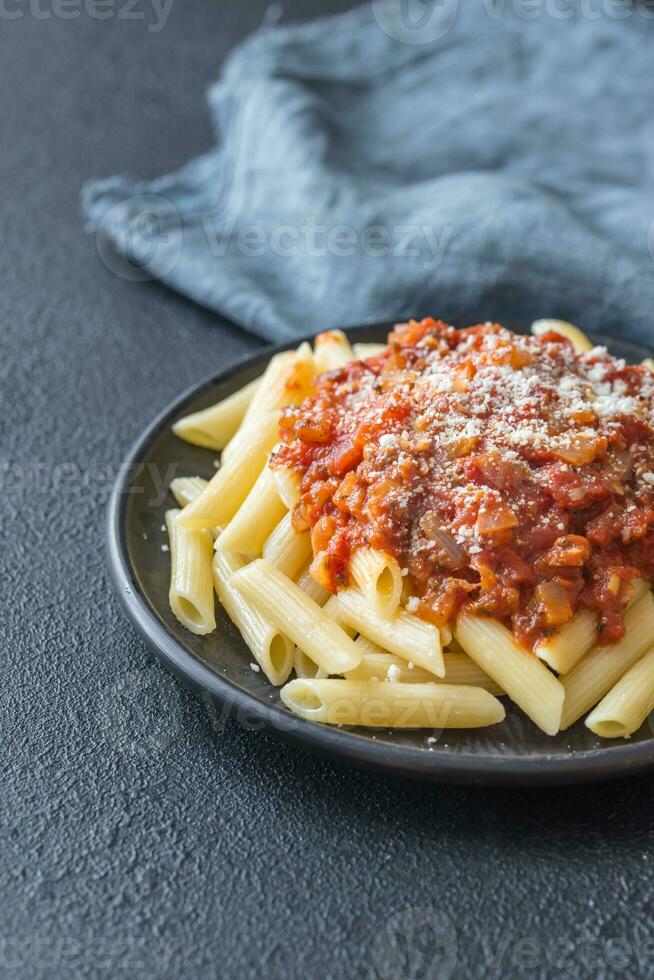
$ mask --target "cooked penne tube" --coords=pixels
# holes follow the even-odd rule
[[[368,655],[376,655],[383,654],[388,657],[392,657],[399,662],[405,663],[401,658],[397,658],[393,655],[384,650],[377,644],[362,634],[359,634],[355,642],[362,653],[362,660],[359,667],[362,667]],[[365,672],[357,679],[367,679]],[[434,675],[429,675],[432,680]],[[427,674],[430,672],[424,672]]]
[[[381,343],[356,343],[352,345],[354,357],[358,360],[363,360],[377,355],[386,349],[386,345]]]
[[[232,519],[250,491],[266,463],[269,454],[278,437],[278,415],[274,413],[261,418],[256,430],[241,454],[224,464],[212,478],[202,494],[186,507],[181,513],[181,523],[189,527],[202,528],[226,524]]]
[[[584,352],[592,349],[593,344],[581,329],[569,322],[555,319],[541,319],[533,322],[531,326],[531,333],[535,336],[541,336],[549,332],[554,332],[568,339],[577,352]]]
[[[353,641],[335,621],[313,602],[291,581],[281,572],[264,559],[258,559],[236,573],[231,580],[232,585],[248,599],[316,663],[329,674],[340,673],[357,665],[362,657]]]
[[[257,418],[283,406],[285,386],[300,354],[300,361],[312,360],[313,356],[308,345],[302,345],[302,350],[289,350],[280,352],[271,358],[260,380],[260,384],[255,396],[251,401],[243,420],[246,425],[252,422]]]
[[[631,608],[642,596],[651,590],[650,584],[639,578],[632,581],[631,586],[633,591],[627,605],[627,609]]]
[[[606,738],[627,738],[637,730],[654,708],[654,648],[652,648],[628,670],[586,718],[584,725],[599,736]]]
[[[339,625],[348,636],[355,637],[355,631],[339,620],[337,597],[329,593],[312,578],[307,567],[304,573],[296,579],[296,584],[306,595],[323,608],[324,612]],[[322,669],[300,648],[296,647],[294,660],[295,672],[298,677],[321,678],[329,675]]]
[[[393,654],[388,653],[365,637],[361,636],[354,642],[363,650],[363,656],[360,664],[345,675],[348,679],[355,680],[401,682],[421,683],[434,682],[436,678],[433,673],[414,665]]]
[[[172,427],[174,433],[180,438],[187,442],[203,447],[216,450],[222,450],[234,435],[244,419],[247,410],[260,383],[258,379],[251,382],[230,396],[209,408],[193,413],[178,420]]]
[[[249,406],[242,424],[232,440],[227,445],[223,453],[223,465],[237,458],[246,450],[248,445],[256,436],[261,420],[289,405],[300,403],[309,392],[315,372],[314,358],[310,346],[304,342],[296,351],[283,352],[272,358],[261,379],[261,383]]]
[[[310,562],[298,574],[295,580],[298,587],[313,601],[320,606],[324,606],[332,594],[313,579],[310,573]]]
[[[183,508],[199,496],[208,485],[208,481],[200,477],[180,477],[173,480],[170,485],[170,490],[179,506]]]
[[[337,679],[305,679],[292,680],[282,688],[281,697],[284,704],[296,714],[305,719],[328,724],[402,728],[474,728],[497,724],[505,718],[503,704],[482,688],[441,684],[399,684]]]
[[[281,401],[280,392],[284,380],[289,374],[296,355],[296,351],[284,351],[274,356],[268,364],[253,398],[250,403],[240,426],[222,452],[221,461],[224,466],[232,458],[238,457],[245,449],[253,433],[255,433],[260,419],[279,410]]]
[[[582,609],[577,612],[571,621],[566,624],[554,635],[538,642],[535,647],[535,651],[538,657],[560,674],[564,674],[571,670],[592,646],[596,642],[598,617],[596,612],[588,609]]]
[[[294,648],[291,640],[235,589],[231,583],[231,576],[245,566],[246,562],[242,557],[230,553],[215,551],[213,559],[212,569],[213,577],[213,585],[221,605],[231,620],[240,632],[245,643],[263,672],[273,685],[279,686],[287,680],[293,665]]]
[[[387,653],[361,635],[355,642],[364,651],[360,665],[347,673],[347,679],[389,681],[416,683],[435,682],[436,678],[433,674],[392,654]],[[444,653],[445,675],[438,683],[482,687],[494,695],[500,695],[504,693],[500,686],[487,675],[467,654]]]
[[[328,676],[326,672],[321,668],[306,654],[296,645],[294,655],[294,667],[297,678],[324,678]]]
[[[559,731],[563,706],[564,692],[561,682],[537,658],[517,644],[509,630],[497,621],[468,614],[459,615],[455,629],[455,636],[465,651],[509,696],[531,719],[536,725],[549,735],[554,735]]]
[[[354,359],[353,350],[345,334],[339,330],[332,330],[317,334],[314,343],[314,359],[317,373],[338,369]]]
[[[496,696],[505,694],[504,689],[485,672],[470,656],[462,652],[444,652],[445,672],[445,683],[482,687],[490,693]]]
[[[292,510],[300,500],[300,480],[298,474],[289,468],[279,467],[275,466],[271,471],[280,497],[287,509]]]
[[[226,526],[216,542],[216,549],[259,557],[262,553],[264,543],[285,514],[286,509],[280,498],[270,468],[266,465],[259,475],[254,485],[234,516]]]
[[[293,578],[307,561],[311,554],[311,547],[310,536],[308,532],[296,532],[292,525],[290,513],[287,513],[267,539],[263,548],[263,558],[289,578]]]
[[[399,565],[393,557],[381,551],[368,547],[363,547],[356,550],[351,556],[348,569],[349,574],[354,583],[381,617],[390,618],[396,611],[400,602],[403,580]]]
[[[213,541],[210,532],[181,527],[178,522],[179,510],[168,510],[164,516],[168,533],[171,571],[169,594],[169,601],[172,612],[181,624],[197,635],[204,635],[213,631],[216,627],[211,568]]]
[[[654,359],[650,358],[647,358],[642,361],[642,365],[646,367],[651,371],[654,371]]]
[[[251,404],[244,421],[248,423],[267,413],[302,401],[310,391],[312,381],[316,373],[314,357],[311,347],[307,342],[303,342],[296,350],[275,355],[270,363],[270,374],[267,370],[263,375],[261,389]]]
[[[351,627],[343,618],[340,614],[341,610],[337,595],[331,595],[323,607],[324,612],[340,626],[351,638],[356,636],[357,630]]]
[[[593,610],[582,609],[578,611],[570,622],[566,624],[554,635],[537,643],[535,649],[537,656],[560,674],[566,674],[575,666],[597,641],[597,613]],[[631,586],[633,593],[626,608],[630,608],[650,587],[641,579],[635,579]]]
[[[356,590],[350,588],[338,592],[339,616],[353,628],[385,649],[407,661],[411,661],[439,677],[443,677],[445,672],[439,631],[436,627],[401,609],[390,619],[381,618],[362,594]]]
[[[561,727],[564,731],[601,699],[620,678],[651,646],[654,633],[654,598],[649,590],[627,611],[624,618],[625,633],[622,639],[613,645],[594,647],[562,681],[565,691],[565,699]]]

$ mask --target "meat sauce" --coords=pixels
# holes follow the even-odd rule
[[[582,607],[597,610],[601,642],[614,643],[624,634],[623,613],[634,592],[634,578],[654,578],[654,376],[645,366],[628,366],[599,347],[580,354],[561,335],[522,336],[490,323],[457,330],[432,318],[396,326],[383,353],[317,377],[311,397],[282,413],[282,443],[271,465],[289,467],[301,475],[301,498],[292,515],[296,529],[310,529],[314,556],[312,575],[333,592],[348,584],[348,563],[352,550],[364,544],[392,553],[404,571],[408,609],[440,627],[464,609],[501,619],[527,649],[558,630]]]

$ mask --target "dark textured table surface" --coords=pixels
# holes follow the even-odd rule
[[[108,272],[81,226],[78,202],[82,180],[125,170],[148,176],[170,169],[211,144],[203,93],[230,47],[260,22],[266,0],[241,4],[178,0],[163,30],[149,32],[153,7],[140,0],[131,9],[146,19],[119,18],[122,0],[103,21],[90,16],[86,7],[4,3],[0,18],[1,229],[0,370],[2,377],[2,677],[0,699],[2,798],[0,850],[0,976],[13,978],[124,977],[133,978],[360,977],[649,976],[654,973],[651,915],[654,812],[651,778],[577,789],[506,791],[415,785],[331,765],[221,719],[154,662],[125,620],[110,589],[102,546],[106,490],[130,442],[174,394],[257,345],[251,337],[153,284],[133,284]],[[288,2],[289,16],[341,9],[348,3]]]

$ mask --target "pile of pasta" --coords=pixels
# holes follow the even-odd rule
[[[625,737],[637,730],[654,706],[654,597],[642,582],[625,617],[625,636],[616,644],[603,647],[596,642],[596,613],[581,609],[561,631],[540,645],[536,656],[518,645],[508,628],[493,619],[461,614],[451,629],[439,628],[408,612],[400,567],[391,555],[366,547],[355,552],[349,564],[350,586],[331,596],[308,572],[313,555],[309,531],[296,532],[290,514],[300,496],[297,475],[269,467],[268,460],[278,441],[281,409],[304,401],[317,375],[379,352],[384,344],[351,344],[341,331],[329,331],[294,350],[274,355],[261,377],[216,405],[178,420],[172,429],[183,440],[222,453],[220,467],[210,481],[194,476],[175,479],[170,487],[179,507],[166,512],[171,564],[170,607],[181,624],[197,635],[209,634],[216,628],[215,596],[240,632],[257,668],[280,690],[283,705],[304,719],[331,724],[392,728],[474,728],[496,724],[506,717],[501,695],[507,695],[549,736],[566,729],[593,708],[584,724],[601,737]],[[590,346],[586,336],[570,324],[547,320],[532,325],[533,333],[555,330],[566,335],[579,350]]]

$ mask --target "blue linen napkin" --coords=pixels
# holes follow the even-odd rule
[[[115,253],[128,260],[117,273],[136,278],[156,278],[266,339],[283,340],[314,330],[430,313],[452,321],[505,318],[511,310],[511,325],[546,315],[569,319],[586,328],[646,340],[653,337],[654,281],[654,77],[652,66],[654,8],[621,0],[466,0],[374,0],[343,15],[299,25],[263,28],[233,52],[208,96],[218,135],[218,147],[172,174],[149,182],[123,177],[91,182],[83,190],[83,209],[106,263],[113,267]]]

